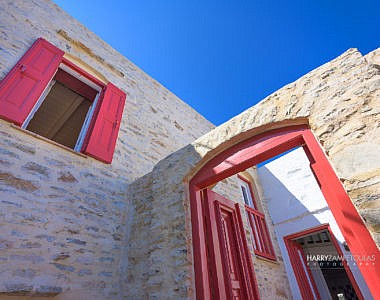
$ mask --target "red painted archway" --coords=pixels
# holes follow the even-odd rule
[[[364,257],[375,257],[375,265],[359,265],[362,274],[375,299],[380,298],[380,265],[380,254],[376,245],[359,214],[351,201],[317,141],[309,128],[303,126],[294,126],[268,131],[236,144],[208,161],[196,174],[191,180],[189,185],[193,241],[194,261],[196,293],[197,299],[211,299],[211,285],[209,273],[209,258],[207,254],[205,219],[205,206],[202,202],[201,190],[224,179],[277,155],[296,147],[302,146],[308,156],[311,168],[320,186],[322,192],[350,249],[353,256]]]

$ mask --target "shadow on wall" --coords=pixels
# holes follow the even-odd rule
[[[310,163],[303,149],[301,148],[295,148],[285,154],[258,168],[258,173],[263,189],[264,196],[268,204],[272,220],[275,224],[280,223],[293,218],[298,218],[304,215],[323,210],[328,209],[328,205],[321,191],[309,166]]]
[[[132,200],[133,206],[131,210],[127,235],[126,254],[126,259],[122,262],[121,271],[124,275],[121,279],[122,292],[126,299],[141,299],[145,298],[186,299],[193,293],[192,280],[189,274],[193,273],[192,250],[192,241],[189,235],[191,224],[189,210],[189,203],[185,202],[185,192],[186,188],[183,182],[183,176],[194,167],[194,163],[202,158],[192,145],[189,145],[170,155],[155,166],[153,171],[138,179],[129,186],[127,192]]]
[[[266,201],[270,216],[274,224],[276,235],[284,262],[293,294],[294,298],[301,298],[297,283],[291,263],[291,259],[284,242],[284,237],[293,234],[317,227],[323,224],[329,224],[333,234],[339,244],[340,249],[346,257],[350,257],[351,253],[344,248],[344,239],[340,230],[317,183],[309,166],[309,161],[302,148],[298,148],[274,160],[258,169],[258,173],[263,191],[263,201]],[[357,283],[366,299],[373,299],[358,268],[351,259],[349,266],[354,276]],[[330,297],[325,287],[327,286],[320,270],[315,270],[315,280],[322,297]],[[328,246],[310,250],[322,255],[331,254]],[[336,249],[333,254],[337,255]]]

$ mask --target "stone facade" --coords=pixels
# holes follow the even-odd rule
[[[239,142],[271,129],[297,124],[308,124],[317,138],[376,242],[380,246],[380,159],[378,150],[380,142],[379,122],[380,92],[379,49],[363,57],[355,48],[350,50],[269,96],[256,105],[215,129],[213,125],[54,4],[47,0],[17,1],[2,2],[0,13],[0,80],[4,77],[39,36],[65,51],[67,57],[104,82],[111,82],[126,92],[127,98],[113,162],[109,165],[37,138],[0,119],[1,232],[0,237],[0,299],[26,299],[30,296],[61,299],[186,299],[195,297],[189,190],[189,180],[211,158]],[[263,299],[278,299],[291,298],[289,287],[278,246],[274,239],[278,263],[273,263],[253,257],[260,293]],[[262,195],[258,178],[253,174],[257,184],[258,194]],[[264,201],[262,209],[269,216]],[[273,237],[273,226],[268,222]]]
[[[150,171],[159,160],[215,127],[156,81],[150,77],[50,1],[39,0],[35,1],[2,1],[0,12],[0,80],[6,75],[37,38],[41,37],[65,51],[65,55],[104,81],[110,81],[128,94],[112,165],[60,148],[30,135],[5,121],[0,120],[0,220],[0,299],[6,295],[53,295],[59,293],[58,299],[118,299],[120,292],[120,266],[128,250],[126,239],[134,213],[128,191],[129,184]]]
[[[323,148],[327,157],[366,224],[376,243],[380,245],[378,225],[379,226],[379,160],[378,148],[380,143],[379,124],[380,90],[380,67],[365,57],[376,57],[373,53],[364,57],[355,49],[350,49],[337,58],[312,71],[296,81],[287,85],[244,112],[158,163],[150,174],[146,175],[138,184],[150,186],[150,201],[153,208],[150,212],[150,219],[155,221],[155,226],[151,230],[151,237],[161,234],[160,241],[155,240],[149,243],[155,248],[150,253],[162,260],[150,259],[149,271],[145,273],[147,281],[139,281],[138,285],[145,291],[147,296],[160,298],[167,294],[172,297],[185,298],[195,294],[192,248],[190,208],[188,186],[191,177],[211,158],[239,142],[269,130],[291,125],[308,124]],[[178,284],[171,274],[181,275],[186,281],[186,288]],[[171,266],[166,265],[164,271],[160,265],[161,261],[172,261]],[[166,211],[163,216],[159,207],[170,207],[170,212]],[[139,194],[135,194],[135,203],[139,203],[143,200]],[[175,257],[169,255],[177,251],[183,254]],[[177,236],[176,245],[173,244],[172,236]],[[168,224],[176,224],[176,226],[168,228]],[[187,234],[182,233],[183,228],[187,229]],[[134,189],[136,185],[132,184],[130,188]],[[131,239],[137,238],[131,234]]]

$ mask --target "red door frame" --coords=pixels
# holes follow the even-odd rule
[[[303,299],[313,299],[317,298],[317,300],[321,300],[320,296],[318,291],[313,277],[309,268],[307,268],[306,261],[303,250],[294,240],[289,239],[284,241],[289,255],[294,274],[296,278],[301,295]],[[299,255],[299,251],[301,252],[302,258]],[[307,269],[305,273],[304,267]],[[309,287],[311,283],[312,287]]]
[[[327,230],[329,233],[333,244],[338,253],[338,257],[343,257],[343,253],[336,238],[335,237],[331,229],[329,224],[322,224],[322,225],[315,227],[299,232],[286,236],[283,238],[287,249],[289,254],[290,260],[292,264],[293,269],[295,272],[295,276],[302,295],[305,298],[307,288],[305,287],[304,280],[298,275],[300,274],[296,272],[297,266],[292,258],[293,254],[292,247],[293,247],[292,243],[296,239],[303,237],[310,234],[319,232]],[[357,295],[360,300],[365,300],[358,285],[346,261],[343,259],[342,263],[349,279]],[[309,276],[313,278],[311,274],[308,268]]]
[[[297,125],[268,131],[236,144],[208,161],[195,175],[190,181],[189,185],[190,195],[190,203],[192,226],[196,295],[198,299],[210,299],[210,281],[208,273],[209,259],[207,253],[205,234],[205,225],[204,221],[205,209],[202,203],[201,190],[224,179],[266,160],[299,146],[303,147],[309,159],[311,168],[320,186],[322,192],[353,255],[357,255],[361,257],[375,256],[375,265],[367,266],[359,265],[362,274],[374,298],[380,298],[380,291],[378,287],[380,283],[380,268],[375,268],[380,260],[380,254],[376,245],[359,214],[347,194],[320,146],[309,128],[304,125]]]
[[[231,280],[228,270],[228,248],[219,246],[225,238],[222,233],[221,209],[231,214],[231,219],[233,224],[232,233],[235,239],[235,243],[229,247],[232,253],[236,253],[236,262],[241,288],[241,299],[259,299],[255,276],[253,270],[253,265],[248,246],[240,210],[239,204],[232,201],[208,189],[202,190],[202,197],[206,210],[206,226],[208,229],[206,233],[209,247],[210,261],[212,265],[210,269],[211,285],[214,292],[212,299],[233,299]]]

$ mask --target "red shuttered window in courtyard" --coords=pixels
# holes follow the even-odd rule
[[[76,151],[84,153],[106,163],[111,163],[116,143],[126,97],[125,93],[111,83],[105,84],[83,70],[65,58],[63,51],[43,39],[39,38],[5,77],[0,83],[0,117],[42,137],[63,145]]]
[[[267,225],[264,214],[258,210],[257,204],[255,200],[251,182],[242,176],[238,176],[240,180],[240,186],[242,197],[245,203],[245,208],[247,217],[251,228],[252,240],[255,254],[262,257],[272,260],[276,260],[276,258],[273,246]]]

